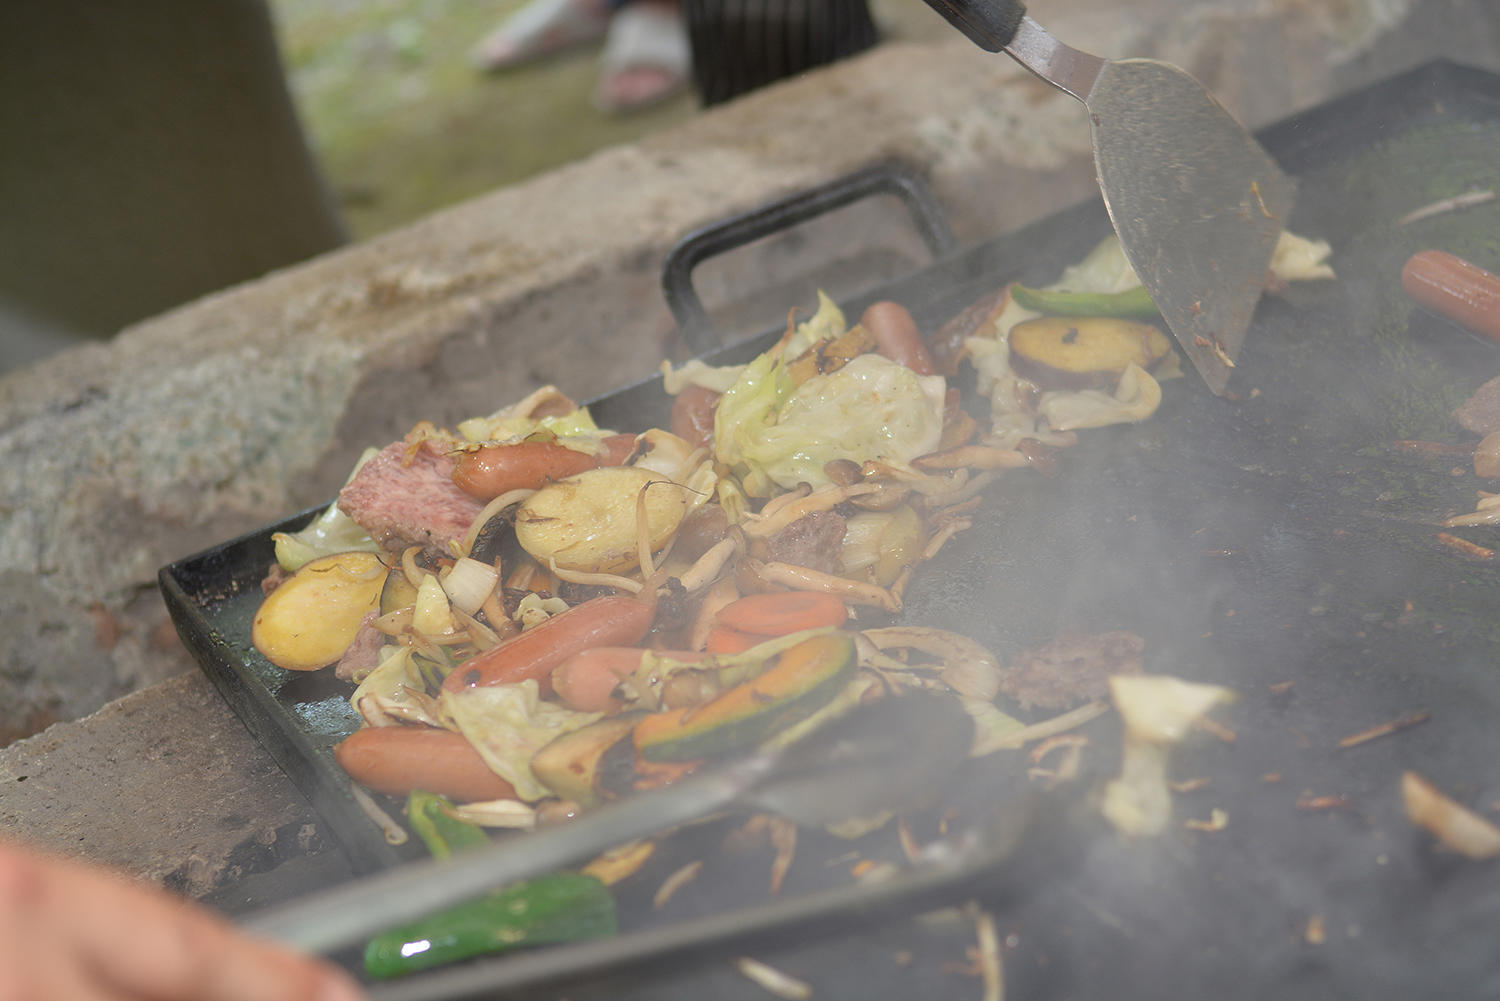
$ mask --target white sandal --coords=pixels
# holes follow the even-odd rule
[[[604,38],[611,22],[610,13],[592,0],[530,0],[476,46],[472,54],[472,62],[481,70],[494,71],[519,65]]]
[[[673,97],[687,86],[691,67],[691,53],[685,24],[678,10],[644,0],[636,0],[618,11],[611,20],[601,60],[603,71],[593,97],[596,108],[607,113],[622,113],[645,109]],[[633,75],[639,76],[644,70],[651,79],[647,86],[632,93],[622,92],[621,85]]]

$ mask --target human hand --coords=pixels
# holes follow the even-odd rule
[[[276,945],[251,938],[208,909],[110,871],[0,841],[0,1001],[358,1001],[364,994],[342,970]]]

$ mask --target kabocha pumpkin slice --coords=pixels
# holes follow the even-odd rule
[[[1171,340],[1155,326],[1117,318],[1048,316],[1021,322],[1011,329],[1009,337],[1011,365],[1014,371],[1045,389],[1113,389],[1125,369],[1133,363],[1148,371],[1171,351]]]
[[[648,762],[690,761],[749,750],[773,734],[809,716],[831,700],[846,684],[856,668],[855,645],[849,634],[834,632],[812,637],[783,652],[774,665],[754,679],[734,687],[702,705],[653,714],[640,721],[633,734],[637,753]]]
[[[587,806],[596,803],[601,797],[601,763],[608,749],[629,736],[632,729],[644,714],[636,711],[606,717],[593,723],[555,738],[534,755],[530,762],[532,773],[540,782],[562,798]]]
[[[365,615],[378,608],[389,571],[375,553],[351,552],[322,557],[306,564],[265,598],[252,623],[252,643],[270,662],[283,669],[303,671],[316,670],[336,662],[351,645]]]

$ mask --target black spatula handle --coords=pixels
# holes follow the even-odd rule
[[[1007,46],[1014,37],[1026,12],[1025,6],[1018,0],[925,0],[928,4],[979,46],[987,51],[998,52]]]

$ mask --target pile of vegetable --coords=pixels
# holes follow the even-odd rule
[[[742,366],[666,366],[664,384],[675,400],[669,428],[607,430],[553,388],[451,430],[425,424],[360,464],[336,503],[302,531],[278,536],[268,594],[252,625],[255,647],[276,666],[304,672],[337,664],[365,726],[337,747],[337,759],[355,782],[389,796],[417,796],[407,822],[420,832],[435,822],[526,828],[677,779],[719,759],[794,740],[857,704],[919,688],[951,692],[976,720],[975,754],[1006,746],[1023,725],[999,708],[1004,668],[970,638],[913,624],[887,629],[919,567],[970,525],[975,508],[1006,471],[1048,467],[1081,429],[1150,418],[1178,358],[1114,242],[1108,241],[1049,290],[1008,286],[928,341],[902,306],[879,302],[852,325],[829,297],[766,352]],[[948,381],[965,362],[977,368],[983,401],[963,401]],[[529,891],[545,903],[574,892],[598,913],[598,896],[572,884]],[[600,911],[588,934],[613,927]],[[1321,269],[1326,246],[1303,255]],[[533,929],[515,941],[547,940]],[[382,959],[371,970],[402,972]]]

